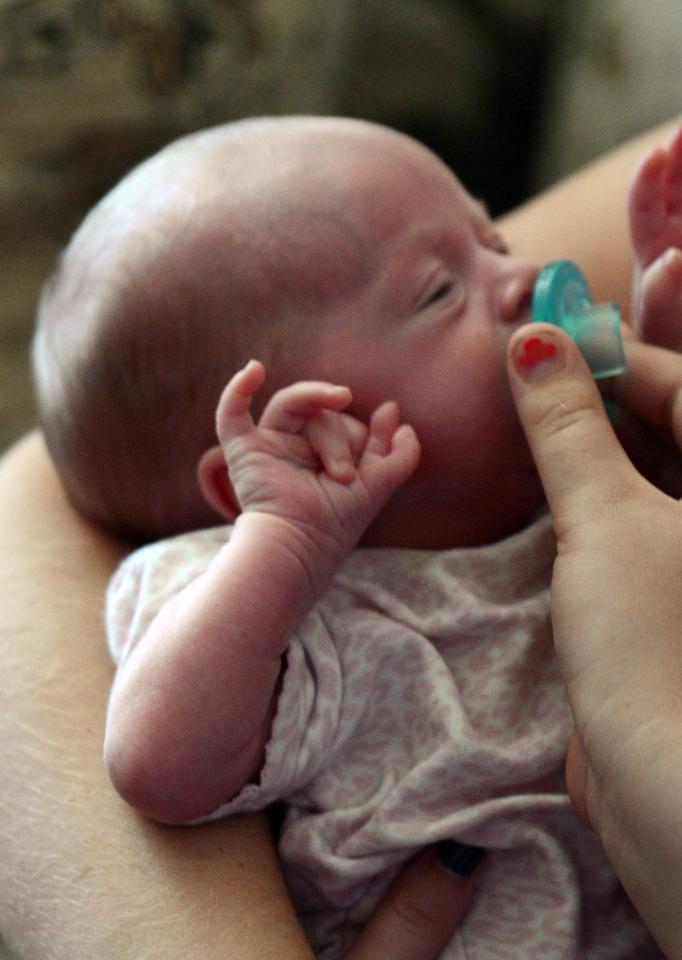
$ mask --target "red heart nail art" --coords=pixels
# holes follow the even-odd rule
[[[534,336],[529,338],[524,342],[522,351],[518,353],[516,359],[518,366],[522,368],[526,373],[530,373],[541,363],[549,361],[556,357],[557,353],[557,344],[544,340],[538,336]]]

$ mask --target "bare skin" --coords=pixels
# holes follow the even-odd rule
[[[188,944],[200,944],[202,956],[247,960],[271,956],[286,960],[311,956],[278,878],[271,841],[260,820],[239,819],[188,832],[144,823],[113,797],[101,765],[100,749],[104,711],[111,678],[100,626],[101,590],[125,548],[84,524],[67,506],[40,441],[34,437],[0,463],[1,558],[3,592],[1,640],[5,667],[0,737],[6,772],[0,779],[0,924],[18,956],[41,960],[137,959],[141,956],[186,957]],[[587,270],[596,298],[628,301],[631,270],[624,196],[634,163],[648,144],[660,143],[669,135],[667,126],[634,142],[506,218],[501,225],[514,250],[538,262],[559,256],[574,259]],[[651,865],[643,864],[642,883],[652,876]],[[607,230],[610,243],[597,249]],[[239,868],[240,857],[248,860],[248,870]]]
[[[102,724],[111,671],[101,635],[101,593],[125,546],[82,521],[68,506],[39,436],[33,435],[0,460],[0,535],[4,556],[14,560],[2,568],[2,587],[8,591],[1,615],[7,678],[0,721],[5,767],[0,789],[5,814],[0,829],[0,930],[17,958],[55,960],[137,960],[141,957],[187,958],[201,945],[201,956],[208,959],[276,957],[280,960],[312,960],[313,955],[285,890],[266,818],[254,815],[191,830],[163,827],[137,815],[111,792],[101,760]],[[402,871],[347,960],[434,960],[464,912],[474,879],[442,869],[430,847]]]
[[[576,729],[566,776],[574,806],[599,834],[609,859],[653,936],[670,959],[682,958],[682,926],[678,893],[682,880],[682,773],[682,754],[678,734],[682,720],[679,691],[682,680],[682,658],[679,641],[682,606],[680,599],[682,512],[680,502],[647,482],[634,468],[616,440],[599,393],[573,343],[558,329],[534,326],[521,328],[510,342],[510,377],[519,409],[546,490],[559,541],[552,585],[552,610],[555,644],[575,717]],[[633,341],[627,347],[629,371],[613,384],[616,400],[671,438],[678,466],[682,439],[682,362],[679,355]],[[553,364],[547,364],[540,377],[529,379],[515,360],[530,334],[558,347]]]
[[[369,523],[394,490],[415,471],[420,448],[412,428],[399,425],[397,405],[388,402],[376,410],[368,427],[343,412],[352,399],[349,389],[320,383],[300,383],[274,394],[256,427],[250,412],[251,400],[266,375],[261,364],[253,361],[231,379],[220,400],[217,416],[219,436],[231,464],[230,480],[241,509],[229,542],[221,549],[206,572],[165,605],[119,669],[109,705],[105,749],[107,768],[118,791],[143,813],[172,822],[204,815],[232,796],[260,771],[275,705],[275,690],[292,630],[328,584],[341,561],[357,543]],[[253,593],[267,585],[268,604],[259,603]],[[197,718],[212,716],[210,730]],[[213,723],[226,734],[216,739]],[[195,638],[188,658],[188,637]]]
[[[206,571],[158,611],[142,638],[120,638],[127,655],[118,670],[108,710],[104,758],[117,791],[138,810],[163,821],[180,822],[210,813],[259,775],[277,704],[277,688],[290,636],[330,582],[339,565],[359,542],[396,546],[419,547],[458,547],[504,535],[509,514],[516,525],[538,508],[536,479],[530,472],[501,361],[508,333],[528,316],[534,266],[511,253],[485,214],[451,173],[424,149],[385,130],[325,123],[323,131],[333,139],[320,163],[335,170],[334,188],[344,196],[347,138],[356,140],[352,172],[371,196],[363,215],[373,224],[374,254],[359,289],[321,312],[315,334],[294,339],[295,371],[322,371],[336,382],[301,380],[272,393],[257,421],[251,407],[268,376],[262,364],[253,360],[226,385],[215,413],[218,444],[204,453],[198,470],[207,499],[235,528]],[[636,269],[634,322],[641,330],[662,325],[646,315],[672,286],[670,248],[682,258],[682,131],[665,147],[657,148],[639,165],[629,195],[630,229]],[[306,124],[289,151],[289,181],[295,194],[301,169],[307,171],[310,124]],[[288,381],[293,366],[288,356],[273,363],[276,379]],[[395,158],[396,171],[383,174],[384,155]],[[360,237],[365,229],[361,218],[352,228]],[[331,237],[325,255],[337,249]],[[257,602],[265,588],[269,603]]]

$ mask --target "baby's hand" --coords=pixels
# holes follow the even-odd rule
[[[632,304],[632,324],[637,331],[646,341],[677,350],[682,349],[682,126],[681,126],[668,146],[655,148],[645,158],[638,169],[630,191],[628,213],[635,258]]]
[[[243,512],[257,511],[286,521],[311,539],[313,548],[340,558],[356,545],[364,531],[395,490],[414,472],[421,452],[415,432],[409,425],[400,425],[397,404],[388,401],[377,407],[368,426],[344,412],[353,399],[349,388],[321,382],[300,382],[274,393],[256,426],[251,414],[252,397],[265,380],[263,364],[253,360],[232,378],[221,396],[216,414],[217,431],[237,499]]]

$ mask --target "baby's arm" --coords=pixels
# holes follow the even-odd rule
[[[632,324],[645,341],[676,350],[682,349],[682,127],[681,125],[668,145],[655,148],[649,152],[639,166],[631,187],[628,208],[630,228],[635,258],[632,303]]]
[[[395,489],[411,475],[419,460],[419,446],[412,428],[400,425],[396,404],[384,403],[375,412],[368,427],[343,412],[352,400],[349,389],[322,383],[298,383],[273,395],[256,426],[250,412],[252,396],[264,380],[263,366],[253,360],[228,383],[217,409],[217,430],[241,511],[230,538],[204,574],[164,606],[120,668],[110,697],[105,744],[106,765],[117,789],[135,807],[159,820],[180,821],[206,814],[236,794],[260,770],[274,712],[282,659],[292,632],[328,584],[335,571]]]

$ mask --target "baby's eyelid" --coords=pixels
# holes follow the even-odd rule
[[[425,287],[419,299],[419,308],[422,309],[428,307],[442,299],[450,296],[455,292],[459,293],[462,286],[462,281],[460,276],[454,272],[446,271],[442,271],[435,275]]]
[[[419,302],[421,306],[427,306],[432,302],[445,294],[452,281],[449,275],[440,271],[430,279],[423,289],[419,297]]]

